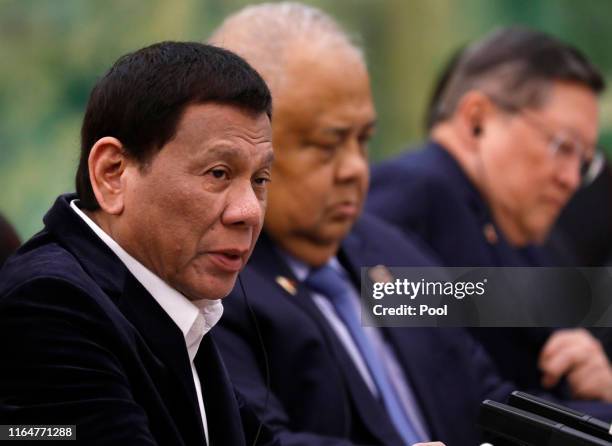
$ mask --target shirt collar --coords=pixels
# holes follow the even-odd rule
[[[183,333],[191,362],[193,360],[203,336],[219,321],[223,312],[223,307],[220,300],[203,299],[191,301],[179,292],[171,287],[124,250],[116,241],[105,232],[76,205],[79,200],[72,200],[69,205],[85,222],[104,243],[112,250],[131,273],[153,297]]]
[[[293,256],[280,248],[278,248],[281,257],[285,259],[289,267],[297,279],[302,282],[306,279],[313,268],[301,260]],[[330,266],[336,270],[342,274],[340,275],[346,276],[344,269],[338,260],[336,256],[330,258],[326,264]]]

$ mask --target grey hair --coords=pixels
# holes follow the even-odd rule
[[[346,49],[352,52],[365,66],[365,60],[362,50],[334,19],[319,9],[299,3],[291,2],[265,3],[246,7],[225,19],[223,23],[214,31],[208,41],[211,44],[231,50],[246,59],[264,78],[273,91],[284,81],[284,69],[287,58],[295,44],[318,45],[323,49],[332,47]]]
[[[492,68],[485,75],[473,76],[467,74],[461,70],[461,65],[458,69],[458,74],[452,77],[438,106],[437,114],[441,117],[448,117],[455,111],[463,95],[472,90],[478,90],[496,101],[501,101],[499,105],[503,105],[511,110],[517,110],[527,106],[536,107],[542,104],[550,91],[551,85],[550,81],[542,78],[534,78],[527,82],[523,81],[520,77],[525,70],[525,61],[511,61]]]
[[[538,107],[544,104],[548,97],[553,81],[567,81],[580,84],[590,89],[593,93],[598,94],[605,88],[605,82],[599,70],[576,48],[540,31],[515,26],[496,30],[479,41],[456,53],[446,67],[434,90],[434,95],[431,100],[427,120],[428,128],[447,119],[455,112],[463,95],[472,90],[478,90],[482,92],[508,111],[516,111],[526,107]]]

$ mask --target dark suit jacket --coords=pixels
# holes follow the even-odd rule
[[[44,219],[45,229],[30,240],[7,263],[0,275],[0,419],[4,424],[76,424],[77,440],[86,445],[206,445],[205,437],[184,338],[180,330],[146,290],[129,272],[114,254],[68,206],[73,196],[60,196]],[[255,420],[237,400],[218,352],[210,336],[205,335],[195,360],[202,387],[211,445],[245,445],[241,413],[245,414],[245,429],[250,433],[259,427]]]
[[[500,231],[496,229],[497,241],[492,244],[484,235],[484,225],[494,225],[488,207],[482,197],[455,160],[442,146],[430,141],[420,150],[406,153],[375,166],[372,171],[371,189],[366,206],[368,211],[405,231],[417,234],[441,260],[445,266],[491,266],[495,267],[532,266],[549,266],[553,262],[542,250],[534,246],[518,249],[510,246]],[[511,328],[475,328],[469,330],[484,346],[496,364],[503,377],[514,382],[522,388],[540,388],[541,376],[537,365],[539,352],[553,330],[545,328],[515,329]],[[569,397],[568,388],[562,383],[553,392],[560,397]]]
[[[224,302],[225,312],[221,323],[213,329],[213,336],[219,346],[233,382],[277,434],[283,445],[401,445],[400,440],[380,403],[372,396],[342,345],[310,296],[308,289],[298,283],[285,261],[279,256],[270,239],[264,235],[260,239],[245,271],[241,273],[242,281],[264,342],[270,371],[270,395],[266,389],[266,360],[258,341],[253,319],[238,287]],[[479,403],[486,398],[501,400],[513,389],[500,381],[481,347],[461,329],[383,328],[385,339],[393,349],[416,395],[428,429],[434,439],[445,441],[448,446],[475,446],[480,438],[474,423]],[[393,229],[370,217],[364,215],[346,239],[338,256],[358,288],[359,284],[359,267],[381,264],[392,266],[432,265],[432,261]],[[276,282],[279,275],[296,282],[297,294],[293,295]]]
[[[598,176],[589,184],[578,189],[561,213],[546,246],[555,254],[555,258],[561,257],[565,265],[596,266],[604,266],[612,264],[612,163],[606,159],[604,168]]]
[[[544,266],[551,263],[544,252],[534,246],[518,249],[510,246],[500,231],[496,230],[497,242],[491,244],[484,235],[484,227],[488,224],[494,225],[487,205],[454,158],[441,146],[431,140],[421,149],[402,154],[398,157],[381,163],[372,168],[371,188],[366,205],[368,212],[394,225],[402,230],[419,236],[447,266],[507,266]]]

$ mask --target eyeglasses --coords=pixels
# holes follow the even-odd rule
[[[579,172],[581,180],[581,186],[585,186],[593,182],[601,172],[605,163],[605,159],[601,150],[597,148],[589,151],[589,147],[578,139],[569,135],[553,131],[546,127],[539,119],[534,116],[527,110],[520,108],[513,104],[489,96],[492,101],[499,107],[507,112],[519,115],[523,118],[524,122],[540,133],[548,142],[550,151],[552,157],[562,162],[567,163],[577,159],[579,160]]]

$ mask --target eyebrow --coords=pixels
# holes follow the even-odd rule
[[[244,155],[241,149],[228,145],[219,144],[221,145],[212,147],[204,154],[202,154],[196,158],[202,161],[206,161],[213,159],[242,159]],[[265,150],[265,154],[261,164],[264,165],[272,164],[274,160],[274,154],[273,150]]]
[[[211,148],[203,155],[203,158],[235,158],[240,157],[240,149],[227,145],[219,145]]]
[[[340,126],[336,127],[332,127],[324,128],[322,132],[327,134],[331,134],[340,138],[344,138],[345,136],[351,132],[352,128],[349,126],[342,127]],[[360,133],[364,131],[368,131],[375,128],[378,120],[372,120],[364,125],[360,130]]]
[[[575,128],[571,127],[567,127],[561,130],[566,132],[573,138],[577,139],[581,144],[585,144],[588,149],[592,151],[597,151],[599,144],[599,138],[596,138],[595,141],[585,139]]]
[[[275,151],[271,150],[266,151],[268,152],[265,157],[262,161],[262,164],[266,165],[271,164],[273,163],[275,158],[274,152]]]

